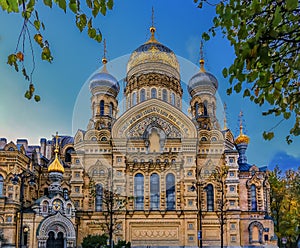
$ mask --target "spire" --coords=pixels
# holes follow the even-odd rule
[[[199,60],[200,66],[200,70],[201,72],[205,72],[204,65],[204,61],[205,63],[204,59],[203,44],[203,40],[201,40],[200,45],[200,62]]]
[[[54,151],[55,155],[55,159],[59,158],[58,157],[59,149],[58,143],[58,139],[59,137],[58,136],[58,132],[56,132],[55,141],[55,147]]]
[[[106,63],[107,65],[107,60],[106,55],[107,51],[106,46],[106,39],[104,39],[103,44],[103,52],[102,63],[103,65],[102,72],[107,72]]]
[[[155,40],[155,35],[156,29],[154,25],[154,8],[152,5],[152,10],[151,21],[152,23],[150,28],[151,36],[151,37],[147,43],[153,42],[157,42],[156,38]]]
[[[224,105],[224,129],[222,129],[226,131],[228,129],[227,124],[227,116],[226,118],[227,112],[227,106],[225,102]]]
[[[249,142],[250,140],[248,136],[243,133],[243,113],[244,112],[240,111],[239,118],[239,125],[240,133],[238,137],[236,138],[235,143],[238,144],[244,143],[249,144]]]

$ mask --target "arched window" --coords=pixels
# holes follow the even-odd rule
[[[46,201],[44,201],[42,205],[42,210],[44,213],[48,213],[49,205],[50,204]]]
[[[69,204],[67,206],[66,212],[69,216],[71,214],[72,206],[73,205]]]
[[[146,100],[145,94],[146,96],[145,91],[145,89],[142,89],[140,92],[140,102],[142,102]]]
[[[104,100],[101,100],[100,103],[100,116],[104,116]]]
[[[22,247],[25,246],[23,247],[27,247],[28,243],[28,236],[29,230],[28,226],[24,226],[26,227],[23,227],[23,235],[22,240],[23,238],[22,243]]]
[[[4,195],[3,194],[3,190],[4,184],[3,176],[1,175],[0,175],[0,196]]]
[[[171,95],[171,104],[175,106],[175,95],[173,92]]]
[[[206,99],[203,103],[203,115],[206,116],[208,115],[207,106],[207,102]]]
[[[71,147],[67,149],[65,153],[65,162],[71,162],[71,155],[73,151],[74,153],[74,149]]]
[[[110,103],[109,106],[109,116],[112,117],[113,117],[113,110],[114,106],[113,103]]]
[[[134,182],[134,190],[135,208],[137,210],[143,210],[144,208],[144,176],[140,173],[139,173],[135,175]]]
[[[69,189],[65,188],[63,190],[63,196],[65,200],[68,200],[69,199],[68,190]]]
[[[214,211],[214,189],[212,184],[210,184],[208,185],[207,186],[206,192],[207,196],[207,211],[211,212]]]
[[[137,95],[135,91],[132,95],[132,104],[133,106],[137,104]]]
[[[165,89],[163,89],[162,93],[162,97],[163,101],[167,102],[168,101],[167,96],[167,90]]]
[[[160,182],[158,174],[154,173],[150,176],[150,208],[154,210],[158,210],[159,209],[160,201]]]
[[[95,207],[95,211],[98,212],[102,211],[103,199],[103,186],[101,184],[97,184],[96,187]]]
[[[157,92],[156,88],[152,88],[151,91],[151,98],[157,98]]]
[[[174,210],[175,208],[175,177],[172,173],[168,173],[166,177],[166,200],[167,210]]]
[[[197,101],[195,104],[195,117],[198,117],[199,113],[199,104]]]
[[[257,211],[257,207],[256,192],[256,187],[253,183],[251,186],[251,210],[253,211]]]

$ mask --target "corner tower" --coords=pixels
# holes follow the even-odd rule
[[[92,76],[90,80],[90,90],[92,94],[91,100],[92,116],[88,125],[88,130],[93,128],[98,130],[103,129],[111,129],[111,126],[115,119],[116,119],[118,106],[117,96],[119,92],[120,88],[119,84],[116,78],[110,74],[108,72],[106,65],[107,65],[106,50],[106,43],[104,39],[104,54],[102,60],[103,67],[101,71]]]
[[[152,98],[156,98],[169,103],[179,109],[182,107],[182,95],[183,93],[180,82],[180,77],[179,64],[173,51],[156,40],[155,35],[156,29],[153,23],[150,29],[151,35],[150,39],[135,50],[131,55],[127,66],[126,87],[124,92],[126,99],[126,111],[137,104]]]
[[[201,41],[200,52],[200,68],[199,72],[192,77],[189,81],[188,86],[188,91],[192,98],[190,102],[192,116],[196,123],[198,129],[207,129],[205,130],[220,129],[216,116],[216,99],[215,95],[218,87],[218,81],[214,75],[206,71],[204,67],[203,48],[203,44]]]

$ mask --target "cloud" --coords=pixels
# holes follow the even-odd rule
[[[288,169],[290,169],[297,170],[297,169],[300,165],[300,156],[295,156],[287,154],[287,152],[285,151],[279,151],[272,157],[268,166],[270,170],[273,170],[276,165],[278,165],[280,169],[284,171]]]

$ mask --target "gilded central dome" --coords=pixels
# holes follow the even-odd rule
[[[179,78],[180,69],[179,68],[179,64],[176,56],[172,50],[166,46],[157,41],[154,36],[155,28],[151,26],[150,30],[152,34],[150,39],[139,47],[133,51],[128,62],[127,66],[127,70],[128,76],[130,76],[135,73],[144,72],[148,70],[154,69],[157,71],[161,70],[161,72],[165,72],[171,74],[177,78]]]

